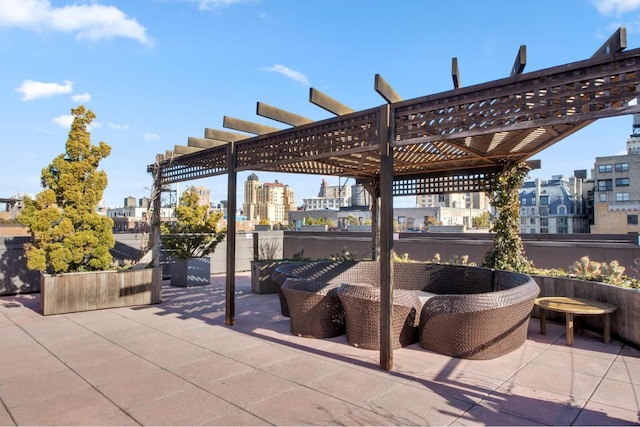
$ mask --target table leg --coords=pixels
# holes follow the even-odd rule
[[[574,322],[574,315],[571,313],[566,313],[566,339],[568,347],[573,345]]]
[[[610,343],[610,334],[611,322],[611,318],[609,313],[605,313],[607,314],[604,314],[603,337],[603,342],[606,343]]]
[[[545,336],[546,332],[546,310],[541,308],[539,309],[540,329],[540,334]]]

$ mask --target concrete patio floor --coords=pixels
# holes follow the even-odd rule
[[[626,425],[640,423],[640,351],[617,341],[604,345],[599,334],[586,331],[576,336],[574,347],[566,347],[563,324],[548,324],[548,335],[540,336],[538,319],[531,319],[527,342],[521,349],[491,361],[473,361],[451,358],[421,349],[418,344],[394,351],[394,370],[389,372],[378,369],[379,352],[355,348],[347,344],[345,337],[319,340],[291,336],[288,318],[281,317],[278,296],[251,294],[249,273],[237,274],[236,326],[224,326],[224,276],[213,276],[210,286],[194,288],[164,287],[164,302],[158,305],[114,309],[44,317],[39,312],[39,294],[0,298],[0,425]]]

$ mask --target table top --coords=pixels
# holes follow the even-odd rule
[[[581,298],[559,297],[543,297],[535,299],[535,304],[541,308],[548,310],[567,313],[589,315],[613,313],[617,308],[617,307],[609,303]]]

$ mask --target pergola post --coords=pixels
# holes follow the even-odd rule
[[[380,107],[377,136],[381,152],[380,167],[380,261],[380,368],[389,371],[393,369],[393,335],[392,330],[393,308],[392,302],[393,286],[393,184],[394,174],[393,153],[390,140],[389,129],[389,118],[390,108],[388,104]]]
[[[235,168],[236,162],[236,146],[235,142],[229,142],[227,154],[228,174],[227,220],[226,255],[226,263],[225,324],[231,326],[235,324],[235,274],[236,230],[236,213],[237,173]]]
[[[160,268],[160,241],[161,237],[160,226],[161,210],[162,182],[161,181],[162,171],[157,162],[153,169],[153,176],[154,180],[152,201],[153,215],[151,219],[153,237],[152,254],[152,259],[153,267]]]

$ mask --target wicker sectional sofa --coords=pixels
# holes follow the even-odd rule
[[[398,325],[393,347],[411,345],[411,328],[415,328],[415,337],[423,348],[454,357],[473,359],[491,359],[515,350],[525,342],[528,322],[539,287],[531,277],[518,273],[459,265],[397,262],[394,266],[394,324]],[[380,276],[379,263],[371,261],[344,261],[340,262],[315,262],[288,264],[278,267],[272,276],[275,283],[282,285],[289,279],[304,279],[338,286],[336,291],[344,307],[348,342],[359,347],[374,349],[378,348],[380,302],[379,298]],[[289,306],[286,296],[281,293],[282,314],[288,309],[290,317],[302,316],[295,311],[299,308]],[[341,284],[358,284],[362,287],[354,297],[354,289]]]

